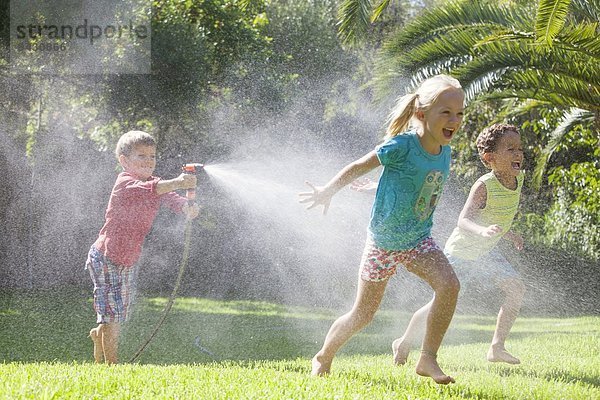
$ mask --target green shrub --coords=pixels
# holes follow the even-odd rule
[[[549,183],[558,188],[555,194],[556,200],[546,216],[545,223],[548,241],[553,245],[566,250],[571,250],[575,249],[577,253],[594,260],[600,260],[600,161],[571,164],[570,168],[559,167],[555,169],[549,177]]]

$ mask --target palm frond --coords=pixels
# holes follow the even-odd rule
[[[417,86],[417,82],[420,82],[431,76],[443,73],[449,73],[448,61],[443,61],[435,62],[409,73],[401,68],[396,67],[394,60],[387,60],[388,62],[381,60],[377,62],[377,67],[378,72],[372,84],[375,90],[375,101],[380,102],[385,101],[388,97],[397,97],[399,87],[403,87],[409,90]]]
[[[495,76],[495,89],[506,87],[506,83],[515,77],[514,88],[523,88],[530,84],[532,89],[542,87],[549,91],[555,91],[567,96],[565,106],[577,106],[581,108],[593,109],[595,103],[600,103],[599,89],[600,85],[600,63],[593,62],[585,52],[573,51],[571,47],[567,48],[557,47],[536,52],[529,50],[533,46],[537,46],[530,40],[498,40],[483,42],[477,46],[470,60],[466,61],[460,65],[455,65],[452,72],[463,84],[467,85],[468,98],[474,97],[480,85],[482,89],[488,90],[492,88],[489,84],[488,74]],[[503,74],[509,72],[513,74],[499,79],[497,74]],[[481,80],[486,81],[485,85],[481,86]],[[470,82],[477,82],[473,86]]]
[[[600,0],[571,0],[571,7],[576,21],[583,21],[587,22],[592,23],[596,22],[600,20]]]
[[[591,57],[600,58],[600,36],[598,33],[600,25],[597,21],[594,23],[582,23],[564,27],[560,35],[556,40],[555,46],[566,47],[573,51],[579,51]]]
[[[492,2],[483,2],[479,0],[461,1],[452,0],[434,8],[429,9],[409,23],[399,32],[387,42],[388,51],[400,53],[408,48],[417,46],[439,36],[455,31],[467,29],[473,32],[477,29],[484,33],[491,34],[499,30],[513,29],[517,31],[526,31],[531,24],[532,17],[521,9],[512,9],[506,6],[489,4]]]
[[[539,189],[548,163],[552,155],[566,135],[577,125],[584,123],[591,123],[594,118],[594,114],[589,111],[576,108],[573,108],[565,112],[560,123],[550,135],[550,138],[541,155],[538,160],[532,176],[532,187],[535,189]]]
[[[554,106],[547,102],[531,99],[522,100],[520,99],[513,99],[509,102],[505,101],[506,105],[498,112],[497,119],[501,121],[520,118],[518,117],[528,116],[534,111],[543,108],[550,108],[554,109]],[[484,95],[479,98],[483,98],[486,96]]]
[[[463,85],[465,93],[466,101],[469,102],[476,98],[482,93],[489,92],[499,82],[506,71],[506,67],[503,67],[496,70],[488,71],[474,79],[467,80],[462,78],[461,74],[457,74],[456,77]]]
[[[535,31],[538,43],[544,43],[548,45],[552,44],[553,40],[558,34],[564,25],[568,13],[571,0],[539,0],[537,15],[535,25]]]
[[[344,0],[340,6],[339,15],[338,30],[340,38],[346,43],[356,43],[359,37],[365,33],[369,27],[372,11],[372,4],[370,0]]]
[[[237,3],[239,8],[243,11],[245,11],[249,6],[252,0],[238,0],[238,2]]]
[[[470,55],[472,47],[475,46],[478,40],[483,34],[476,28],[472,28],[467,30],[457,30],[445,33],[445,35],[434,38],[425,43],[414,46],[405,50],[401,58],[396,52],[385,45],[381,54],[382,58],[388,60],[394,60],[395,67],[407,71],[418,69],[434,61],[444,59],[461,59],[461,57]]]
[[[553,72],[529,69],[518,71],[508,71],[503,78],[502,83],[505,83],[507,88],[517,91],[525,98],[554,102],[552,103],[559,107],[575,107],[584,109],[590,111],[600,110],[600,86],[557,72]]]
[[[374,10],[371,18],[371,22],[375,22],[379,18],[383,11],[387,9],[391,1],[392,0],[383,0]]]
[[[451,0],[438,7],[432,8],[416,18],[384,45],[376,66],[376,94],[381,98],[392,90],[396,81],[421,80],[437,73],[447,73],[459,79],[465,89],[468,101],[488,91],[490,98],[511,98],[521,100],[534,100],[566,108],[575,107],[596,112],[600,106],[600,65],[598,53],[600,46],[600,37],[597,33],[599,23],[582,21],[565,23],[569,1],[541,0],[536,19],[530,3],[521,3],[517,6],[510,2],[495,3],[491,1],[477,0],[463,1]],[[534,31],[534,25],[545,20],[545,37],[552,41],[551,47],[545,41],[539,42],[538,25]]]

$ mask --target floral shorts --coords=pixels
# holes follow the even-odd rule
[[[135,267],[123,267],[114,264],[99,251],[93,245],[89,252],[86,267],[94,284],[93,295],[94,300],[93,302],[97,317],[97,323],[125,322],[128,318],[132,295],[134,291],[133,287]]]
[[[399,251],[393,250],[387,250],[377,247],[370,237],[366,244],[361,262],[360,273],[361,280],[376,282],[387,280],[396,273],[397,267],[400,263],[405,266],[421,255],[438,250],[442,251],[431,237],[427,237],[420,242],[412,249]]]

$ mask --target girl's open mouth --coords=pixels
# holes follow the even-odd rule
[[[446,139],[451,139],[455,131],[455,129],[443,128],[443,134]]]
[[[521,162],[520,162],[517,161],[512,163],[512,168],[518,170],[522,169],[521,168]]]

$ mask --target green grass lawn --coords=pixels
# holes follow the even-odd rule
[[[417,353],[412,354],[406,367],[392,366],[390,346],[392,340],[404,330],[411,314],[386,309],[377,314],[375,322],[346,344],[335,361],[332,375],[326,378],[310,378],[310,359],[320,346],[330,323],[343,311],[284,306],[270,303],[245,301],[220,301],[192,298],[179,298],[164,326],[136,364],[109,366],[92,364],[92,343],[86,336],[94,321],[89,294],[76,291],[57,293],[0,293],[0,399],[7,399],[123,399],[158,398],[171,399],[386,399],[600,399],[600,317],[546,318],[521,317],[517,321],[508,343],[509,349],[524,362],[518,366],[487,363],[485,355],[493,331],[494,316],[456,315],[439,356],[439,361],[446,372],[455,377],[457,384],[439,387],[429,379],[416,376],[414,369]],[[139,299],[133,319],[125,326],[121,349],[121,360],[128,360],[155,324],[166,301],[163,297]]]

